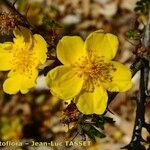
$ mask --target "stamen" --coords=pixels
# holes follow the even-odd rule
[[[83,57],[79,59],[77,63],[73,66],[75,68],[76,72],[79,77],[83,77],[85,82],[84,83],[83,90],[90,92],[93,92],[95,88],[95,86],[99,86],[102,82],[107,81],[111,82],[112,80],[111,72],[116,70],[112,63],[105,62],[105,61],[103,57],[93,56],[89,58],[91,59],[87,58],[89,57]]]
[[[31,49],[29,49],[25,48],[27,49],[21,48],[23,49],[17,49],[14,51],[13,52],[13,57],[12,62],[11,62],[13,67],[12,71],[16,72],[16,71],[20,73],[20,74],[24,74],[29,76],[29,79],[31,75],[32,77],[32,69],[35,68],[36,64],[37,57],[36,59],[35,52]]]

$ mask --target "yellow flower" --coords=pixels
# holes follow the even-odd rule
[[[124,65],[120,63],[115,61],[110,61],[115,57],[118,47],[119,42],[116,36],[112,34],[108,33],[104,33],[101,29],[90,34],[85,41],[85,44],[80,37],[76,36],[66,36],[62,38],[59,42],[57,46],[57,56],[63,65],[57,67],[50,71],[47,76],[46,79],[52,93],[54,95],[58,97],[67,101],[74,98],[74,101],[81,112],[85,114],[101,114],[105,111],[107,104],[108,96],[106,90],[111,91],[122,92],[126,91],[132,87],[131,78],[131,73],[129,69]]]
[[[4,81],[3,87],[4,91],[9,94],[14,94],[20,91],[24,94],[28,92],[30,88],[34,87],[35,86],[35,82],[38,75],[38,71],[37,67],[41,64],[44,64],[46,60],[47,45],[46,42],[43,37],[37,34],[32,35],[30,31],[26,28],[22,27],[19,28],[14,30],[14,35],[15,37],[12,42],[10,42],[0,43],[0,71],[10,71],[8,74],[8,78]]]

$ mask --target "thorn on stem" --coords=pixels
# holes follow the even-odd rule
[[[143,128],[144,126],[149,133],[150,133],[150,124],[146,123],[144,123]]]
[[[18,0],[15,0],[13,4],[11,5],[15,6],[15,5],[17,1]]]

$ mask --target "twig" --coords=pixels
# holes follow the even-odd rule
[[[33,26],[35,27],[33,27],[29,22],[26,17],[19,13],[13,5],[14,4],[12,4],[7,0],[0,0],[0,3],[1,1],[3,5],[11,12],[18,16],[19,20],[21,20],[21,24],[19,25],[22,25],[30,29],[30,31],[31,29],[33,33],[37,33],[43,36],[43,37],[49,45],[50,47],[52,46],[53,48],[52,42],[51,42],[54,37],[50,36],[51,35],[46,32],[48,31],[43,30],[39,30],[38,27]]]
[[[142,128],[144,127],[145,123],[145,108],[147,96],[147,87],[149,71],[149,61],[147,61],[147,60],[143,58],[142,61],[143,59],[144,66],[141,70],[140,73],[141,71],[140,81],[139,96],[136,102],[137,104],[136,116],[134,129],[133,131],[133,135],[131,141],[129,145],[124,148],[127,148],[129,150],[141,150],[143,149],[143,145],[141,144],[142,140],[143,139],[141,133],[142,135],[141,131],[142,133]]]
[[[13,4],[12,4],[6,0],[0,0],[3,4],[9,11],[14,13],[14,14],[18,16],[18,17],[22,22],[25,27],[31,27],[30,23],[28,21],[25,16],[24,16],[18,12],[15,8]]]
[[[145,55],[144,55],[139,59],[141,59],[143,64],[141,69],[140,72],[141,72],[140,77],[140,78],[139,96],[136,101],[137,105],[136,115],[135,124],[133,132],[133,135],[130,144],[124,147],[125,149],[132,150],[145,150],[145,148],[143,144],[140,142],[147,142],[142,137],[142,128],[146,128],[149,133],[150,131],[150,125],[145,122],[145,107],[147,100],[148,94],[147,90],[148,92],[149,68],[149,64],[148,57],[150,53],[150,11],[149,9],[149,14],[147,26],[146,26],[144,35],[142,43],[143,43],[143,45],[147,51]]]

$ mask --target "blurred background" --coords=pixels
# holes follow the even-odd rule
[[[58,40],[64,35],[80,35],[84,40],[90,32],[103,28],[106,32],[110,32],[117,35],[119,38],[120,44],[118,53],[115,59],[129,66],[130,66],[134,59],[133,53],[136,47],[136,44],[132,43],[127,39],[126,34],[129,30],[133,28],[137,19],[134,10],[137,0],[17,0],[15,6],[20,13],[26,16],[29,22],[34,26],[38,26],[39,29],[43,29],[43,23],[48,24],[49,32],[45,33],[51,37],[51,41],[54,37],[56,41],[52,41],[51,42],[51,58],[55,57],[55,47]],[[26,141],[35,140],[46,141],[47,139],[55,141],[66,141],[73,139],[75,133],[67,131],[75,126],[73,124],[67,125],[60,121],[66,117],[63,110],[67,106],[64,102],[51,95],[44,82],[44,76],[42,70],[37,80],[37,86],[27,94],[23,95],[19,94],[13,95],[8,95],[3,92],[2,85],[8,74],[0,71],[0,141],[17,140]],[[19,150],[24,149],[35,150],[63,150],[67,149],[76,150],[118,150],[125,145],[129,143],[131,138],[133,129],[136,109],[134,100],[138,93],[139,83],[139,72],[133,77],[133,88],[129,91],[125,93],[119,93],[115,99],[110,105],[109,108],[114,114],[108,113],[107,116],[111,117],[116,121],[115,124],[105,124],[105,128],[104,132],[106,137],[102,139],[97,139],[97,143],[93,144],[89,147],[78,147],[74,146],[69,148],[65,147],[48,147],[40,146],[35,148],[30,146],[20,147],[0,147],[0,149],[7,150]],[[147,105],[146,112],[146,118],[147,122],[150,122],[150,105]],[[55,64],[55,60],[48,60],[47,65]],[[82,136],[78,136],[73,140],[82,140]],[[144,138],[149,134],[143,129]],[[143,27],[141,23],[140,28]],[[44,66],[41,66],[41,71],[42,69]]]

